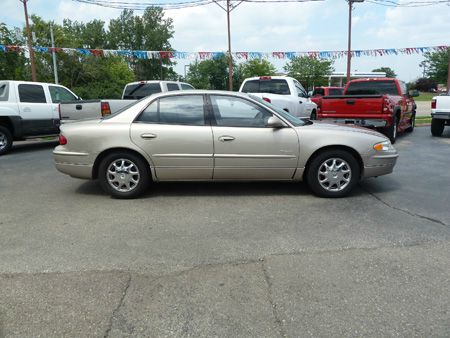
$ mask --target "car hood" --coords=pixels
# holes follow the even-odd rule
[[[352,125],[343,124],[337,123],[333,123],[317,121],[312,121],[311,120],[312,124],[306,125],[307,127],[323,131],[328,130],[331,132],[348,132],[361,133],[374,136],[380,137],[385,139],[389,139],[386,136],[374,130],[363,127]]]

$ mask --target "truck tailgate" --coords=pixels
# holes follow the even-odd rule
[[[325,96],[322,98],[320,116],[323,118],[376,118],[383,114],[383,105],[384,97],[381,95],[346,95],[342,96]]]
[[[101,100],[84,100],[82,101],[72,101],[68,102],[60,103],[60,117],[61,123],[91,118],[101,118]]]

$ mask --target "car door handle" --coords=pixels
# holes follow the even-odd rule
[[[354,105],[355,104],[355,100],[347,100],[346,103],[350,105]]]
[[[299,101],[299,104],[302,104],[303,102],[304,101]]]
[[[231,136],[222,136],[218,138],[221,142],[224,142],[231,141],[235,140],[235,138]]]
[[[31,112],[31,108],[29,107],[24,107],[23,110],[23,112]]]
[[[145,133],[140,135],[142,139],[153,139],[157,137],[157,135],[150,133]]]
[[[80,104],[78,104],[75,106],[76,110],[82,110],[82,105]]]

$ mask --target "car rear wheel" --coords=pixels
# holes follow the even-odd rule
[[[344,150],[336,149],[334,150],[328,150],[320,153],[312,159],[307,169],[307,173],[306,177],[308,185],[315,194],[321,197],[330,197],[332,198],[345,196],[352,190],[359,180],[360,170],[358,162],[350,152]]]
[[[140,195],[147,189],[150,182],[150,175],[151,175],[148,164],[138,156],[134,154],[125,152],[119,152],[107,155],[101,162],[99,168],[99,180],[103,190],[116,198],[128,199],[137,197]]]
[[[445,122],[444,120],[436,119],[432,118],[431,125],[431,132],[433,136],[441,136],[443,132],[445,126]]]
[[[2,126],[0,126],[0,155],[2,155],[6,153],[11,149],[13,141],[12,136],[9,130],[6,128]]]

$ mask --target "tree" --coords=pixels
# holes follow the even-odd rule
[[[448,71],[449,59],[450,49],[448,50],[433,52],[428,52],[424,53],[425,60],[420,64],[426,67],[426,71],[425,72],[428,77],[436,81],[437,83],[442,84],[447,83],[448,77],[449,76]]]
[[[437,90],[437,83],[435,80],[428,78],[420,78],[415,81],[413,86],[409,89],[416,89],[420,91],[427,92],[434,91],[432,90]]]
[[[394,70],[389,67],[379,67],[381,68],[373,69],[372,72],[382,72],[386,73],[386,77],[389,78],[396,78],[397,76]]]
[[[328,81],[327,77],[334,71],[333,64],[333,60],[328,60],[312,58],[307,56],[300,57],[296,57],[291,60],[284,66],[284,70],[289,73],[288,75],[295,78],[302,83],[307,90],[311,90],[315,86],[319,86],[326,85]]]
[[[16,52],[0,52],[0,79],[27,80],[27,70],[26,66],[27,60],[24,55],[23,51],[18,53]],[[23,45],[24,43],[23,39],[18,35],[16,31],[9,30],[4,23],[0,23],[0,43],[8,45]]]
[[[118,19],[114,19],[110,21],[108,34],[109,48],[114,49],[144,50],[155,51],[173,51],[169,41],[174,35],[173,20],[170,18],[164,18],[164,12],[162,8],[158,7],[149,7],[144,12],[143,16],[134,16],[132,10],[124,10]],[[162,79],[177,79],[178,75],[174,71],[172,67],[173,63],[169,58],[158,59],[136,59],[130,60],[130,65],[134,70],[137,79],[147,80]]]
[[[276,69],[274,65],[268,61],[264,59],[256,59],[250,60],[245,62],[240,65],[240,75],[242,76],[242,80],[246,78],[257,76],[268,76],[276,74]]]
[[[227,90],[227,86],[229,77],[228,66],[228,61],[225,55],[210,60],[197,61],[189,65],[189,70],[186,77],[186,81],[193,85],[196,89],[204,89]],[[240,78],[241,78],[238,67],[233,64],[233,87],[236,88],[239,84]]]

